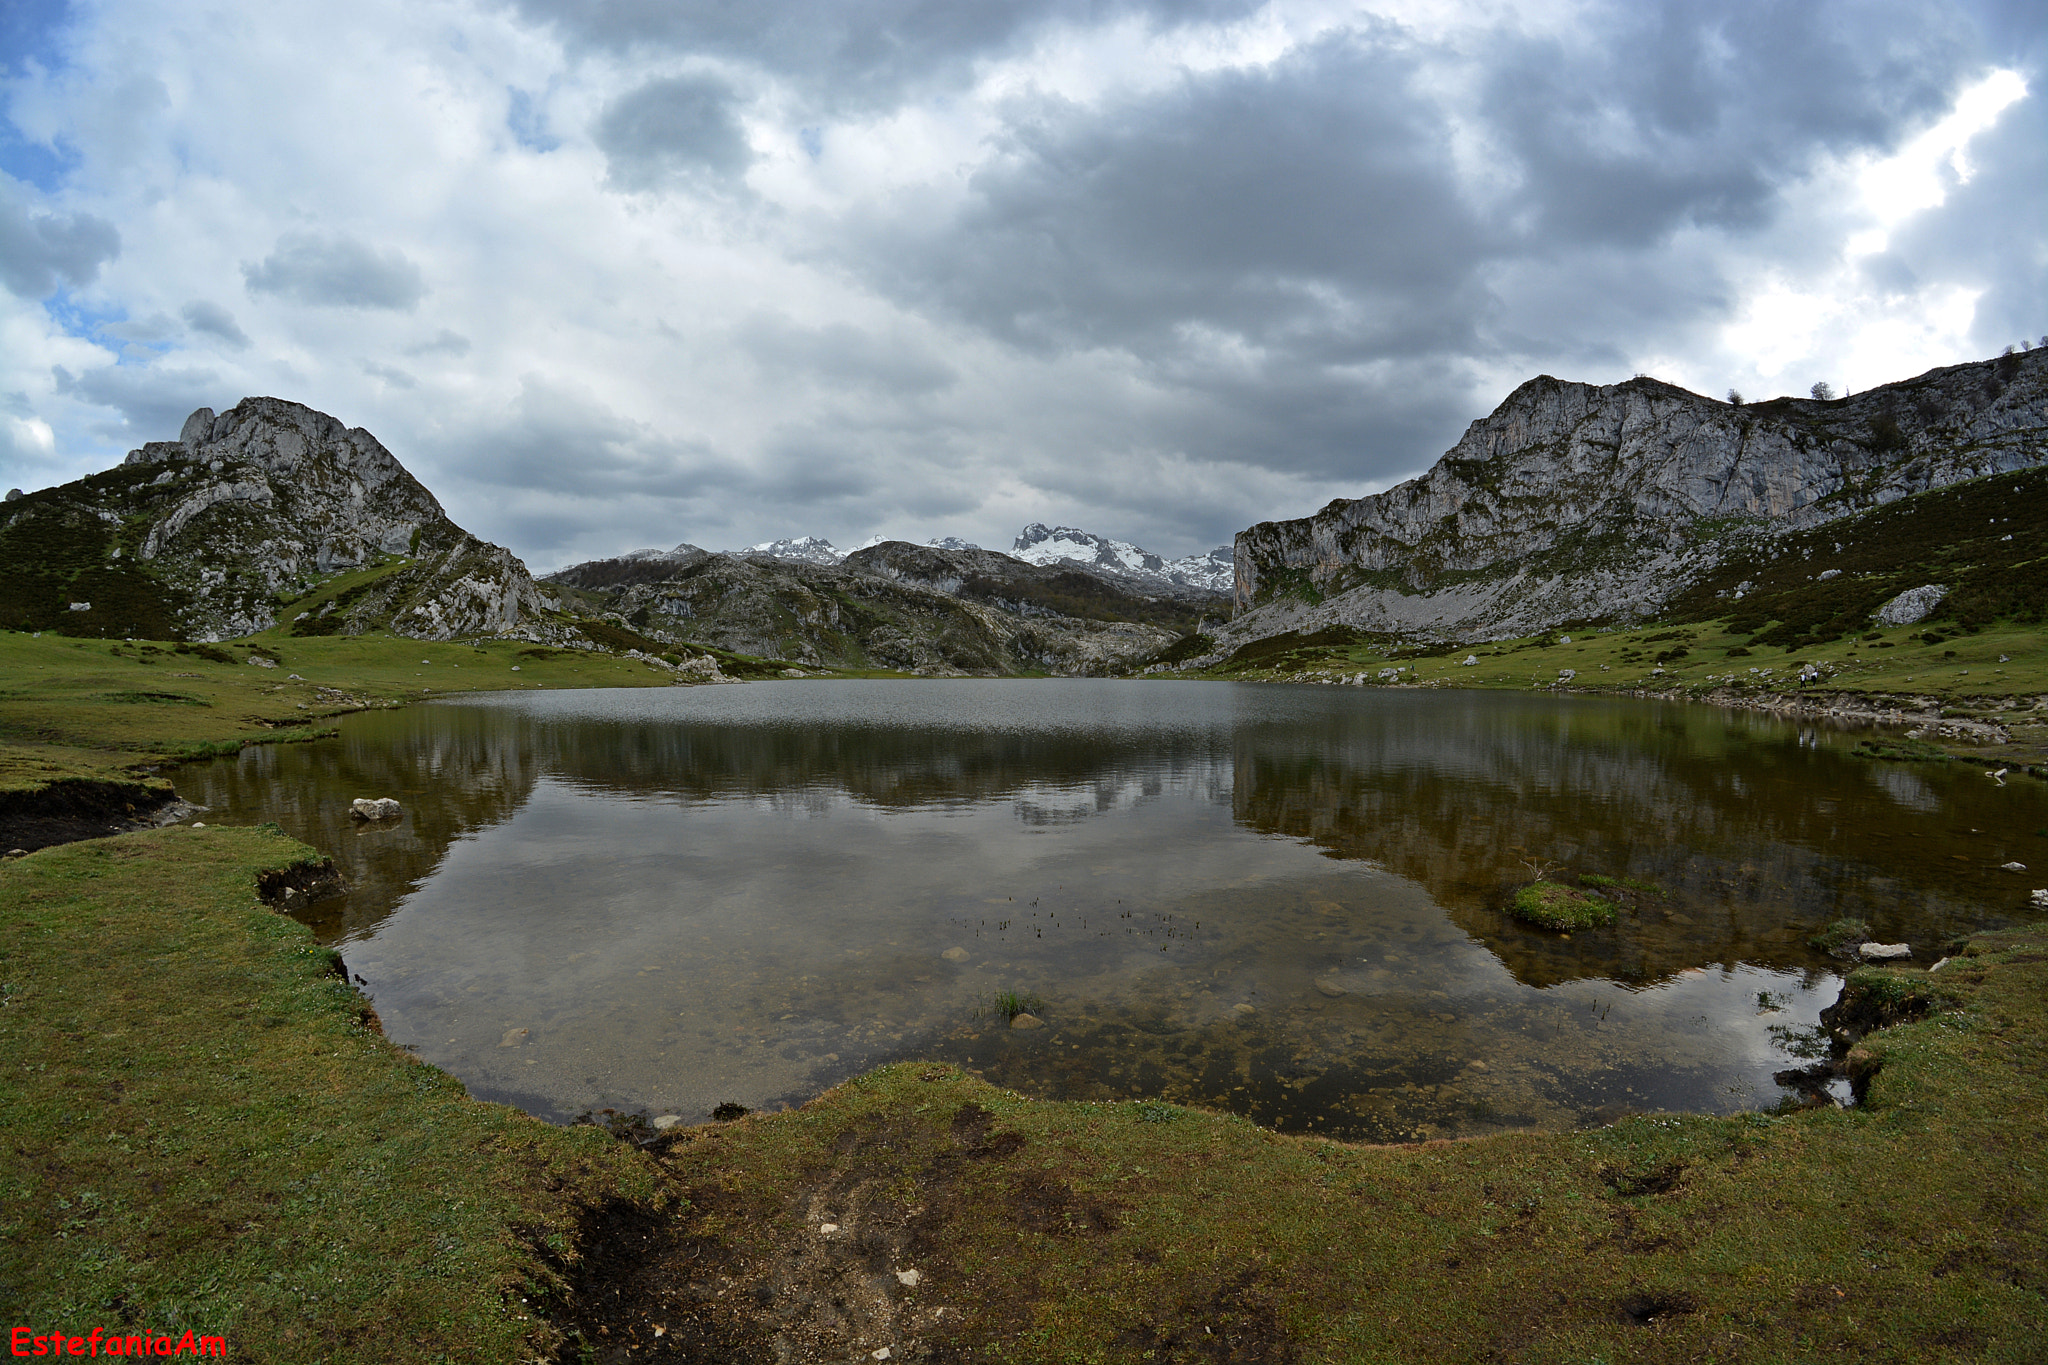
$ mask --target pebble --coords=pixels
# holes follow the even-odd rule
[[[665,1130],[683,1122],[681,1116],[674,1114],[662,1114],[653,1118],[651,1122],[653,1127],[657,1130]]]
[[[1009,1027],[1014,1030],[1031,1030],[1045,1027],[1044,1021],[1029,1012],[1020,1012],[1011,1019]]]
[[[895,1271],[896,1278],[904,1287],[913,1288],[918,1286],[921,1280],[921,1274],[916,1268]]]
[[[2027,870],[2025,865],[2016,861],[2012,861],[2001,865],[2001,869],[2012,872],[2023,872]]]
[[[944,960],[957,963],[966,961],[969,956],[968,951],[963,948],[956,946],[945,950],[941,955]]]
[[[1255,1013],[1255,1008],[1247,1003],[1240,1003],[1232,1006],[1232,1012],[1237,1015],[1241,1016],[1249,1016]]]
[[[821,1223],[818,1229],[819,1235],[828,1236],[835,1234],[839,1231],[839,1225],[835,1223]]]
[[[1347,989],[1335,981],[1327,978],[1314,980],[1315,989],[1326,997],[1339,997],[1347,994]]]
[[[871,1353],[871,1358],[878,1361],[885,1361],[892,1358],[892,1348],[884,1346]]]
[[[499,1045],[503,1048],[518,1047],[526,1040],[531,1030],[525,1026],[506,1030]]]

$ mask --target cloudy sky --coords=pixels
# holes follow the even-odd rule
[[[302,401],[377,434],[470,529],[545,567],[644,545],[957,534],[1003,549],[1024,521],[1068,522],[1178,555],[1419,472],[1522,380],[1537,373],[1607,383],[1644,371],[1712,395],[1862,388],[2048,333],[2048,25],[2037,3],[1507,0],[745,0],[8,0],[0,6],[0,482],[35,489],[102,468],[145,439],[173,439],[187,412],[263,393]]]

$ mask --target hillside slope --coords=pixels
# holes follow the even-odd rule
[[[600,560],[566,568],[544,580],[588,595],[591,604],[656,639],[704,641],[737,652],[778,657],[813,666],[890,669],[937,674],[999,675],[1036,672],[1093,676],[1122,671],[1198,624],[1205,608],[1221,614],[1220,597],[1166,585],[1157,596],[1069,567],[1036,567],[992,551],[951,549],[887,542],[852,553],[835,566],[761,556],[699,555],[666,560]]]
[[[1781,558],[1785,537],[1923,492],[2048,462],[2048,349],[1947,368],[1838,401],[1784,399],[1738,407],[1647,378],[1598,387],[1540,377],[1522,385],[1423,476],[1368,498],[1333,502],[1311,518],[1255,525],[1236,539],[1235,619],[1220,634],[1224,645],[1338,625],[1432,640],[1500,639],[1573,624],[1651,620],[1682,603],[1697,612],[1695,590],[1734,563],[1752,570]]]

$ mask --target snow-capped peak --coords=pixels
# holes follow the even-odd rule
[[[839,563],[845,556],[845,552],[839,551],[827,540],[816,537],[806,536],[799,538],[785,538],[748,546],[736,554],[743,556],[758,556],[830,565]]]
[[[1070,563],[1121,576],[1167,582],[1219,592],[1230,591],[1233,577],[1232,554],[1228,546],[1200,555],[1189,556],[1170,562],[1131,543],[1114,540],[1070,526],[1050,527],[1035,522],[1019,532],[1011,552],[1014,557],[1039,565]]]
[[[945,536],[929,539],[926,543],[927,547],[958,551],[979,550],[983,547],[956,536]]]

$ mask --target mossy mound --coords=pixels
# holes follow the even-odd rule
[[[1578,889],[1547,881],[1537,881],[1518,890],[1510,906],[1510,913],[1519,920],[1547,929],[1569,931],[1607,925],[1616,921],[1617,909],[1614,903],[1596,898]]]
[[[1858,919],[1837,919],[1808,939],[1809,945],[1832,956],[1847,959],[1855,957],[1859,946],[1872,938],[1872,930],[1868,922]]]

